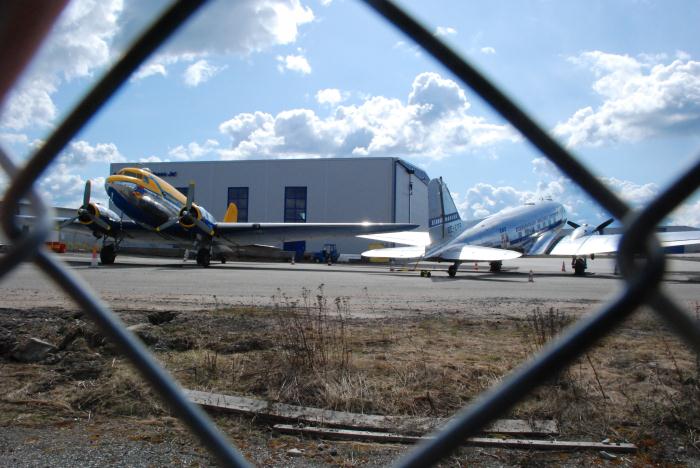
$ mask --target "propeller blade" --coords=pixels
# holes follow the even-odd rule
[[[91,190],[91,180],[88,179],[86,182],[84,191],[83,202],[83,206],[88,206],[89,202],[90,202]]]
[[[189,211],[191,207],[194,200],[195,183],[192,180],[189,184],[188,189],[186,204],[187,211]]]
[[[78,216],[76,216],[67,219],[60,223],[58,227],[59,230],[71,224],[76,220],[78,219]]]
[[[580,225],[571,221],[567,221],[567,224],[572,227],[576,229],[576,228],[580,227]]]
[[[171,218],[161,225],[156,228],[156,231],[162,231],[168,228],[177,223],[178,223],[179,219],[179,218],[175,217],[177,218]]]
[[[603,234],[603,230],[615,220],[612,218],[610,218],[596,227],[594,231],[594,232],[597,231],[601,234]]]

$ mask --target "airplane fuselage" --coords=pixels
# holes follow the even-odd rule
[[[534,248],[540,239],[544,245],[549,243],[544,241],[556,235],[566,223],[566,211],[561,204],[554,202],[544,202],[536,204],[528,205],[497,213],[482,220],[473,226],[463,229],[461,222],[446,226],[446,229],[463,230],[446,245],[453,245],[464,244],[529,252]],[[445,244],[441,246],[433,246],[429,249],[427,257],[431,256],[431,251],[444,250]]]
[[[186,203],[186,197],[168,183],[146,170],[134,168],[122,169],[118,174],[108,177],[105,183],[106,192],[115,206],[130,218],[145,228],[154,230],[170,219],[178,216]],[[212,227],[215,223],[214,217],[203,208],[196,205],[197,214],[206,223]],[[185,234],[184,230],[177,224],[170,227],[167,231],[172,234],[178,233]]]

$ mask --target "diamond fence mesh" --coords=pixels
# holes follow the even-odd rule
[[[397,466],[424,466],[436,463],[454,451],[462,442],[525,398],[531,390],[564,369],[606,335],[615,332],[615,327],[641,306],[650,306],[695,352],[700,353],[700,325],[659,288],[665,269],[664,254],[654,233],[656,226],[700,186],[700,159],[642,211],[633,211],[483,75],[394,3],[383,0],[363,0],[368,6],[416,42],[505,118],[566,175],[615,217],[623,221],[624,231],[618,254],[618,261],[626,284],[622,293],[595,313],[581,320],[559,339],[456,415],[435,437],[418,446],[399,462]],[[93,88],[22,167],[17,167],[1,148],[0,164],[12,180],[5,194],[0,220],[11,245],[0,261],[0,278],[11,273],[23,261],[32,261],[40,268],[95,321],[105,335],[111,338],[172,410],[224,466],[249,466],[244,458],[200,409],[188,400],[178,385],[160,366],[149,352],[76,274],[42,246],[53,227],[51,212],[33,186],[36,181],[70,141],[146,59],[204,4],[205,0],[182,0],[175,3],[152,24]],[[59,12],[63,3],[50,1],[40,10],[5,5],[5,14],[13,14],[20,22],[0,22],[0,37],[20,38],[17,49],[0,53],[8,71],[0,82],[0,99],[4,96]],[[33,231],[23,232],[15,223],[14,214],[22,199],[28,200],[36,221]]]

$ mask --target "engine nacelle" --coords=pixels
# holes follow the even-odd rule
[[[200,208],[193,204],[189,210],[189,212],[185,206],[180,210],[179,217],[179,223],[183,228],[190,229],[196,226],[196,220],[202,220],[202,212]]]
[[[213,228],[215,224],[215,220],[205,209],[193,204],[188,211],[187,207],[185,207],[180,210],[178,223],[185,229],[195,229],[202,234],[209,236],[213,236],[214,234]]]
[[[103,234],[114,235],[119,229],[121,222],[120,218],[115,212],[104,206],[94,202],[90,202],[87,206],[79,210],[78,217],[79,222],[89,227],[93,232]],[[94,218],[97,218],[106,223],[105,225],[95,222]]]

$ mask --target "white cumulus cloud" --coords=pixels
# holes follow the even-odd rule
[[[467,219],[481,218],[495,213],[503,209],[516,207],[525,203],[548,199],[561,203],[566,208],[570,220],[580,223],[598,224],[611,216],[607,213],[590,198],[587,194],[568,178],[561,174],[555,166],[545,158],[535,158],[531,162],[536,181],[534,187],[522,190],[509,186],[501,186],[485,183],[480,183],[459,192],[459,196],[455,196],[455,201],[462,215]],[[634,209],[642,208],[659,193],[658,185],[651,183],[642,183],[610,177],[600,177],[600,180]]]
[[[58,113],[52,97],[66,82],[91,76],[111,62],[157,15],[164,7],[163,2],[147,2],[135,0],[73,0],[67,6],[21,81],[10,94],[0,116],[0,127],[18,130],[51,126]],[[248,55],[274,46],[293,43],[298,37],[300,27],[314,19],[313,11],[298,0],[244,0],[233,2],[220,0],[210,2],[188,22],[157,56],[150,59],[132,78],[137,80],[152,76],[168,76],[169,68],[179,62],[190,63],[214,55]],[[212,76],[212,69],[203,68],[197,73],[196,69],[188,72],[188,83],[200,83]]]
[[[644,55],[637,58],[592,50],[570,60],[575,64],[589,68],[597,78],[592,88],[603,101],[597,108],[590,106],[579,109],[565,122],[559,123],[554,130],[555,134],[565,139],[568,146],[597,146],[622,142],[634,142],[659,135],[680,134],[696,134],[700,128],[700,62],[679,58],[667,63],[661,63],[663,56]]]
[[[340,105],[334,108],[334,113],[324,119],[310,109],[291,109],[273,115],[262,112],[239,114],[219,126],[220,131],[231,138],[232,148],[221,151],[222,157],[233,159],[256,157],[341,156],[393,155],[398,154],[440,158],[452,153],[486,146],[506,141],[517,141],[518,137],[508,126],[491,123],[480,117],[469,114],[470,105],[463,90],[453,81],[434,73],[422,73],[416,77],[405,102],[398,99],[376,96],[367,98],[360,105]]]
[[[315,96],[316,100],[319,104],[328,104],[334,106],[345,100],[343,95],[340,90],[333,88],[326,88],[318,91]]]
[[[313,10],[301,4],[301,0],[243,0],[232,2],[225,0],[218,0],[207,3],[182,29],[151,62],[160,66],[138,74],[141,78],[165,71],[172,65],[179,62],[190,62],[213,55],[225,56],[230,55],[246,56],[279,45],[286,45],[295,42],[298,36],[300,27],[314,20]],[[129,2],[122,38],[132,37],[136,30],[143,27],[141,17],[153,17],[157,9],[155,3],[134,1]]]
[[[37,54],[25,76],[12,92],[0,118],[0,125],[16,130],[50,125],[58,112],[51,97],[62,83],[78,78],[91,76],[97,68],[104,66],[111,58],[110,44],[119,30],[118,19],[123,7],[122,0],[76,0],[68,5],[42,47]]]
[[[201,59],[189,66],[187,68],[183,75],[183,79],[185,84],[190,87],[195,87],[207,81],[226,67],[220,67],[210,64],[207,60]]]
[[[185,161],[202,159],[207,156],[213,155],[215,151],[219,146],[219,142],[213,139],[208,139],[202,144],[196,142],[192,142],[186,145],[179,145],[168,152],[169,160],[174,160]]]
[[[61,155],[59,159],[61,163],[67,166],[84,166],[85,164],[97,162],[100,163],[107,163],[122,162],[127,161],[119,151],[117,147],[114,143],[99,143],[94,146],[83,140],[79,140],[71,143],[68,147]]]
[[[488,46],[484,47],[483,47],[480,49],[481,53],[485,54],[486,55],[491,55],[496,54],[496,49],[492,47]]]
[[[278,69],[282,72],[286,70],[294,71],[303,74],[310,74],[312,70],[310,65],[305,57],[301,55],[289,55],[285,56],[277,56],[278,65]]]
[[[451,35],[455,35],[458,33],[457,32],[454,28],[450,27],[442,26],[438,26],[435,32],[435,36],[442,37]]]

